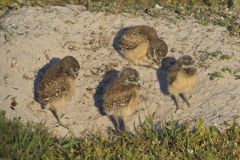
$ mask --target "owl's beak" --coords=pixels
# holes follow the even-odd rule
[[[141,80],[137,81],[136,85],[139,87],[142,85],[140,85],[140,81]]]
[[[142,81],[138,80],[137,83],[140,84],[141,82]]]
[[[74,72],[74,74],[75,80],[78,76],[79,72]]]

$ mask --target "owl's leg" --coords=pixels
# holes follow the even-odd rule
[[[137,65],[148,68],[156,70],[158,69],[158,67],[155,62],[153,62],[146,57],[143,57],[142,59]]]
[[[159,64],[158,66],[155,62],[153,62],[149,64],[148,68],[150,68],[156,70],[159,68]]]
[[[116,130],[119,130],[119,126],[117,116],[111,115],[108,116],[108,117],[113,124]]]
[[[171,95],[171,97],[174,102],[176,106],[176,111],[175,112],[179,110],[180,109],[178,101],[178,99],[175,95]]]
[[[180,93],[179,95],[187,105],[189,108],[190,106],[190,104],[187,99],[184,93]]]
[[[61,126],[69,130],[70,132],[70,130],[67,126],[62,123],[59,117],[55,108],[54,107],[50,107],[49,109],[57,120],[57,121],[59,125],[60,126]]]
[[[56,110],[54,107],[50,107],[49,109],[52,113],[56,119],[59,124],[62,124]]]
[[[152,62],[153,61],[150,61],[145,55],[144,57],[140,57],[142,58],[140,59],[138,64],[141,66],[147,67],[151,67],[150,66]]]
[[[110,115],[109,118],[113,124],[115,128],[118,132],[124,131],[125,130],[125,126],[124,119],[122,117],[114,115]]]
[[[156,70],[159,69],[151,64],[138,64],[138,66],[139,66],[152,69]]]
[[[124,119],[122,117],[118,116],[118,127],[120,131],[125,131],[126,129]]]

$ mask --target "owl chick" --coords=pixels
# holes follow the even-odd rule
[[[173,57],[168,57],[168,62],[170,59],[170,64],[167,68],[168,74],[168,91],[175,103],[177,108],[176,110],[180,109],[177,96],[179,95],[187,105],[189,108],[190,106],[190,104],[187,99],[185,95],[185,93],[189,93],[195,86],[197,82],[197,72],[196,68],[190,67],[185,67],[194,63],[194,61],[191,56],[185,55],[183,56],[182,56],[177,60]],[[165,62],[163,59],[163,63]]]
[[[139,73],[134,69],[130,68],[124,68],[118,75],[118,76],[112,83],[108,85],[105,92],[103,96],[103,104],[104,110],[106,114],[112,116],[116,124],[116,128],[121,130],[125,130],[125,126],[124,121],[131,115],[135,112],[138,103],[140,87],[139,77]]]
[[[70,56],[67,56],[62,59],[61,59],[59,63],[54,65],[49,69],[47,71],[43,79],[40,83],[39,92],[39,98],[40,102],[44,105],[44,107],[50,110],[54,115],[61,126],[64,126],[61,122],[57,113],[57,110],[65,106],[66,106],[67,102],[69,102],[74,94],[75,90],[75,79],[77,78],[79,71],[80,67],[79,63],[74,57]]]
[[[168,47],[166,43],[158,37],[157,33],[155,29],[151,27],[143,25],[139,25],[137,26],[132,26],[126,29],[126,31],[121,38],[119,43],[121,48],[120,53],[123,57],[127,59],[136,65],[151,66],[155,64],[159,65],[160,62],[163,57],[165,57],[168,51]]]

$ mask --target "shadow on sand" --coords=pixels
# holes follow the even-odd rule
[[[169,95],[168,86],[168,75],[167,71],[163,68],[162,67],[156,70],[158,71],[156,72],[157,76],[159,82],[160,90],[164,95]]]
[[[113,41],[113,47],[121,56],[120,52],[121,48],[120,44],[120,40],[121,40],[124,34],[125,34],[129,27],[126,27],[118,31],[116,36],[115,37]]]
[[[111,83],[112,81],[116,79],[119,72],[120,71],[115,70],[111,70],[109,71],[104,75],[102,80],[99,83],[96,89],[96,91],[94,95],[94,99],[95,105],[98,109],[100,113],[100,114],[105,115],[107,114],[104,112],[103,103],[103,96],[105,92],[107,85]]]
[[[161,92],[165,95],[169,95],[170,94],[168,90],[168,72],[169,68],[175,64],[176,63],[176,59],[173,57],[166,57],[162,59],[162,64],[160,68],[156,70],[158,71],[156,72],[160,87]]]

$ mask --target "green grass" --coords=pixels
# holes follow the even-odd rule
[[[55,139],[48,135],[46,127],[45,128],[43,124],[28,124],[25,126],[20,123],[20,119],[14,119],[13,121],[9,121],[5,118],[5,114],[4,112],[0,112],[0,158],[7,159],[37,159],[40,157],[44,156],[48,157],[52,157],[56,149],[51,146],[55,144]]]
[[[105,136],[98,134],[88,134],[81,137],[58,138],[51,136],[51,135],[43,124],[30,124],[22,125],[19,118],[10,121],[5,118],[5,114],[2,110],[0,113],[0,158],[7,159],[197,159],[201,160],[205,159],[209,160],[220,159],[231,159],[229,160],[239,159],[240,155],[240,133],[239,128],[234,125],[224,132],[221,132],[214,127],[206,128],[200,119],[195,127],[188,124],[180,124],[176,122],[172,122],[164,125],[156,124],[148,117],[136,134],[125,132],[117,134],[110,133],[109,135]]]
[[[179,124],[176,122],[172,122],[165,125],[156,124],[148,117],[147,122],[143,124],[142,128],[135,135],[125,132],[117,135],[112,133],[107,136],[88,134],[81,138],[77,137],[62,138],[58,139],[52,136],[48,131],[44,124],[30,124],[23,125],[18,118],[10,121],[5,118],[4,112],[0,112],[0,158],[7,159],[207,159],[211,160],[216,159],[240,159],[240,132],[238,127],[234,126],[222,133],[217,129],[213,127],[209,128],[205,127],[201,120],[197,126],[193,128],[188,124]],[[231,33],[236,34],[240,33],[239,24],[235,21],[236,17],[228,14],[217,8],[215,1],[205,0],[179,1],[175,0],[170,1],[144,0],[139,1],[133,0],[116,0],[112,1],[108,0],[91,0],[90,11],[102,11],[108,13],[118,13],[125,12],[135,14],[148,14],[152,16],[157,16],[162,13],[154,9],[154,5],[158,4],[170,11],[176,12],[179,18],[186,16],[192,15],[203,24],[213,23],[222,26],[226,26]],[[8,10],[15,9],[28,5],[40,6],[53,5],[78,4],[86,4],[86,1],[68,0],[0,0],[0,15],[6,13]],[[239,70],[227,71],[239,79]],[[231,58],[224,55],[219,59],[226,60]],[[231,7],[231,1],[224,1],[227,5],[227,7]],[[217,18],[211,19],[210,15],[214,15],[218,14]],[[215,74],[214,77],[219,77],[219,74]]]
[[[14,9],[18,9],[23,6],[39,6],[44,7],[48,5],[59,6],[63,6],[67,4],[84,5],[86,5],[86,0],[0,0],[0,15],[4,15],[7,11]]]
[[[71,4],[80,5],[78,4],[86,5],[89,10],[95,12],[102,12],[115,14],[124,12],[134,14],[147,14],[154,17],[165,14],[165,12],[173,12],[177,13],[176,17],[185,19],[189,16],[194,16],[201,24],[206,25],[210,23],[221,26],[226,27],[230,34],[236,36],[240,36],[240,23],[238,20],[240,17],[240,15],[233,14],[228,12],[228,10],[231,11],[235,7],[233,1],[237,1],[235,0],[179,0],[0,0],[0,15],[4,15],[8,11],[13,9],[17,9],[23,6],[43,6],[52,5],[63,6],[67,4]],[[156,5],[162,6],[161,10],[155,8]],[[234,9],[233,13],[237,12],[240,9]]]

